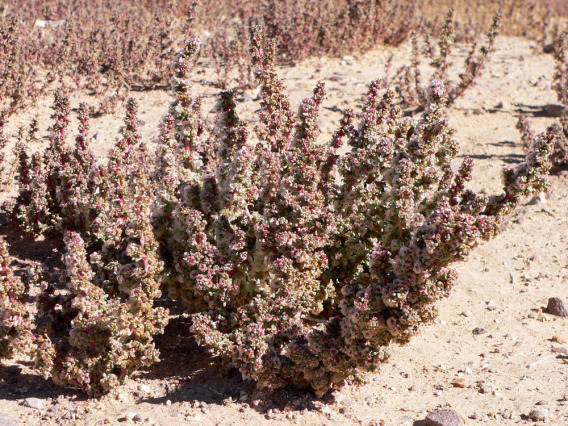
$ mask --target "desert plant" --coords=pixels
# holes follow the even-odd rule
[[[565,113],[558,121],[549,127],[547,131],[555,135],[555,140],[550,157],[550,163],[551,161],[553,171],[558,171],[567,167],[568,165],[568,117]],[[517,123],[517,127],[521,134],[521,143],[525,151],[530,151],[534,142],[535,134],[527,117],[521,114]]]
[[[32,332],[34,325],[32,321],[32,317],[26,308],[26,304],[28,297],[28,288],[19,277],[14,274],[11,264],[12,259],[8,252],[8,247],[4,238],[0,238],[0,264],[1,268],[0,273],[0,359],[10,358],[18,354],[30,354],[32,351],[34,339]]]
[[[553,87],[557,93],[557,98],[562,103],[563,112],[556,123],[548,128],[548,132],[552,132],[555,136],[555,143],[550,158],[553,169],[557,171],[568,166],[568,114],[566,110],[568,103],[568,61],[566,55],[568,48],[568,33],[562,32],[555,38],[553,51],[556,64],[556,71],[554,75]],[[532,148],[535,132],[532,130],[530,122],[525,115],[521,114],[518,119],[517,126],[521,134],[521,142],[524,149],[528,151]]]
[[[440,80],[444,83],[447,100],[447,105],[451,105],[470,87],[475,84],[475,80],[479,77],[489,56],[493,51],[494,42],[499,30],[501,19],[501,11],[494,16],[492,24],[487,34],[487,42],[477,51],[477,41],[471,44],[469,53],[464,62],[465,68],[459,77],[459,82],[452,82],[447,75],[449,56],[455,41],[455,17],[454,10],[450,9],[441,30],[437,51],[429,42],[430,36],[425,37],[426,45],[421,48],[417,32],[412,35],[412,46],[413,54],[411,66],[404,66],[396,73],[399,77],[395,83],[397,91],[404,104],[411,106],[427,107],[427,88],[422,85],[423,77],[420,69],[422,60],[422,56],[425,52],[431,60],[430,65],[435,69],[432,78]]]
[[[157,255],[157,248],[150,222],[150,197],[142,192],[147,186],[142,188],[119,242],[91,255],[93,265],[89,264],[84,242],[78,233],[66,233],[65,240],[67,250],[63,282],[66,293],[56,293],[54,284],[41,281],[37,283],[44,289],[39,304],[43,323],[48,324],[38,331],[36,365],[47,376],[51,376],[55,383],[76,388],[92,396],[99,396],[113,390],[133,372],[141,367],[148,366],[159,360],[159,353],[152,342],[153,335],[162,333],[168,319],[168,310],[153,307],[154,299],[160,296],[160,283],[157,279],[162,269],[162,264]]]
[[[139,183],[140,173],[147,174],[146,148],[141,145],[138,131],[137,104],[132,98],[127,101],[124,123],[114,148],[109,152],[107,164],[97,163],[88,143],[89,117],[89,107],[82,103],[79,108],[79,131],[73,148],[66,143],[67,130],[69,123],[69,100],[63,92],[57,90],[54,105],[54,123],[50,128],[50,145],[43,153],[37,152],[30,158],[24,141],[20,139],[16,145],[16,155],[19,161],[18,174],[19,193],[12,210],[11,217],[17,228],[31,236],[53,233],[62,235],[67,231],[79,232],[89,245],[101,245],[106,239],[111,238],[110,229],[115,229],[112,239],[118,238],[128,216],[125,210]],[[34,129],[32,125],[27,139],[33,138]]]
[[[221,94],[216,156],[206,162],[216,166],[212,174],[200,166],[201,124],[197,98],[187,95],[188,55],[195,54],[200,43],[192,39],[178,59],[173,87],[177,95],[173,112],[163,122],[157,182],[165,195],[157,222],[171,276],[168,284],[171,297],[180,297],[196,312],[192,329],[199,342],[240,369],[244,378],[256,380],[261,387],[274,389],[290,383],[310,387],[319,395],[340,386],[361,368],[372,371],[387,357],[386,347],[393,342],[404,343],[436,315],[435,302],[446,296],[457,278],[451,264],[463,260],[475,245],[500,232],[502,222],[523,196],[544,190],[548,159],[554,135],[539,135],[525,162],[503,171],[504,193],[492,197],[478,195],[464,187],[471,178],[473,162],[467,157],[456,172],[451,167],[459,146],[443,114],[446,96],[443,84],[435,79],[427,90],[427,107],[420,120],[405,119],[388,91],[381,97],[379,82],[371,85],[359,127],[353,126],[353,111],[348,111],[329,145],[318,144],[317,116],[326,91],[319,83],[312,97],[302,101],[297,119],[292,112],[284,87],[274,71],[274,44],[263,44],[261,30],[255,29],[251,34],[253,59],[262,88],[260,123],[255,129],[259,143],[253,146],[243,122],[239,120],[231,92]],[[352,151],[340,156],[336,150],[347,141]]]

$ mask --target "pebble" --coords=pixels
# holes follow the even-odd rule
[[[149,386],[145,384],[141,384],[138,386],[138,390],[147,394],[151,392],[151,390]]]
[[[44,406],[44,401],[38,398],[32,398],[26,398],[21,404],[25,407],[33,408],[39,410],[43,410]]]
[[[553,315],[563,317],[568,317],[568,309],[563,299],[552,297],[554,298],[549,298],[547,307],[544,312]]]
[[[142,422],[143,420],[143,418],[140,414],[136,414],[133,418],[132,420],[135,422]]]
[[[440,409],[432,412],[427,415],[424,422],[424,426],[461,426],[465,424],[460,414],[453,410],[444,409]]]
[[[564,347],[553,347],[551,350],[551,352],[561,354],[568,354],[568,349]]]
[[[541,421],[545,422],[548,418],[549,410],[544,408],[537,408],[539,409],[534,409],[530,411],[529,415],[528,415],[531,420],[536,421]]]
[[[17,424],[15,420],[13,418],[6,414],[0,413],[0,426],[17,426]]]
[[[565,106],[558,104],[548,104],[543,107],[543,112],[545,116],[550,117],[560,117],[563,115],[566,108]]]
[[[489,394],[496,391],[494,383],[482,381],[484,382],[479,383],[479,392],[485,394]]]
[[[463,388],[467,387],[467,382],[465,378],[456,378],[452,383],[452,385],[456,387]]]
[[[243,99],[246,101],[254,101],[259,99],[260,91],[261,90],[245,90],[243,93]]]
[[[168,406],[171,406],[172,404],[171,400],[168,400],[164,403]]]
[[[103,140],[104,138],[104,133],[102,131],[98,131],[100,132],[95,133],[93,137],[94,140],[99,141]]]
[[[74,420],[76,416],[76,414],[75,413],[71,411],[67,411],[62,417],[62,419],[69,420]]]
[[[134,417],[138,415],[138,413],[134,412],[128,412],[124,417],[129,421],[133,421]]]
[[[474,335],[479,335],[488,333],[487,332],[487,330],[483,328],[479,327],[477,327],[472,331]]]

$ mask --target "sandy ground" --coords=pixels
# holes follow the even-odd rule
[[[367,383],[359,386],[351,385],[319,401],[307,392],[286,389],[269,396],[256,394],[253,385],[242,381],[235,371],[225,371],[221,363],[205,354],[189,335],[189,319],[181,315],[169,324],[165,336],[156,337],[163,361],[146,371],[138,372],[117,394],[92,401],[33,375],[26,363],[0,367],[0,413],[6,413],[20,424],[155,424],[164,426],[201,423],[206,425],[285,424],[320,425],[324,424],[401,425],[421,424],[427,413],[438,408],[454,408],[468,424],[514,424],[534,423],[527,415],[536,408],[548,410],[548,424],[568,425],[567,320],[542,313],[549,297],[568,298],[568,173],[550,177],[551,191],[544,198],[526,201],[506,223],[502,234],[473,251],[467,263],[458,265],[460,278],[451,296],[439,303],[439,318],[404,347],[392,347],[391,360],[378,373],[366,375]],[[553,120],[533,115],[542,105],[557,101],[551,87],[555,64],[550,56],[535,54],[528,40],[502,37],[497,40],[496,51],[477,86],[466,93],[447,113],[461,143],[460,156],[469,155],[477,161],[472,188],[490,193],[500,192],[500,171],[503,166],[521,161],[523,152],[515,126],[519,111],[526,112],[537,130],[544,130]],[[313,60],[280,70],[294,105],[309,94],[318,79],[326,82],[328,94],[321,117],[322,141],[334,131],[344,107],[360,108],[368,83],[383,76],[388,55],[395,54],[394,68],[408,60],[408,45],[396,50],[379,49],[349,60]],[[140,104],[141,131],[146,141],[156,140],[159,119],[167,109],[170,98],[166,92],[134,93]],[[24,261],[48,257],[57,268],[60,246],[44,241],[20,241],[9,235],[14,255]],[[122,117],[107,116],[92,121],[93,147],[102,158],[113,142]],[[216,88],[204,83],[211,72],[196,72],[197,90],[204,94],[204,114],[212,110]],[[29,112],[13,117],[8,126],[8,135],[29,121],[31,114],[49,117],[48,99]],[[239,108],[242,117],[254,124],[258,100],[249,100],[255,93],[246,93]],[[468,50],[456,49],[453,62],[460,64]],[[36,398],[37,409],[23,406],[25,398]],[[50,120],[41,120],[43,136]],[[84,99],[72,96],[72,107]],[[169,304],[175,314],[183,308]]]

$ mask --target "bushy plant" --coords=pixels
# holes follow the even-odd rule
[[[430,42],[430,36],[426,33],[424,46],[420,45],[418,33],[412,33],[412,62],[410,66],[403,66],[397,73],[398,77],[395,82],[396,89],[404,104],[411,106],[414,105],[423,108],[427,106],[427,87],[423,85],[423,78],[421,70],[422,56],[432,59],[430,65],[435,69],[431,79],[437,79],[443,82],[446,90],[446,105],[452,105],[466,90],[474,85],[476,80],[480,75],[489,56],[493,51],[494,44],[501,22],[501,11],[494,16],[492,24],[487,34],[487,42],[478,50],[476,41],[471,43],[469,52],[464,62],[464,70],[460,73],[459,81],[455,82],[448,78],[447,72],[450,65],[449,58],[451,51],[454,46],[456,37],[455,30],[455,11],[451,8],[441,29],[437,50]]]
[[[568,63],[566,53],[568,50],[568,33],[563,32],[555,39],[553,51],[556,63],[556,71],[554,77],[554,88],[557,93],[557,96],[562,105],[563,111],[557,122],[548,128],[548,132],[552,132],[555,136],[555,143],[550,158],[553,170],[557,171],[568,166],[568,114],[567,110],[568,100]],[[535,135],[530,122],[525,115],[521,114],[518,119],[517,126],[521,134],[521,141],[523,148],[527,151],[531,150]]]
[[[567,167],[568,165],[568,114],[563,114],[558,121],[549,127],[547,131],[555,135],[555,141],[551,152],[550,159],[552,166],[552,170],[556,172]],[[530,121],[528,120],[526,116],[521,114],[518,119],[517,126],[521,134],[521,143],[525,151],[530,151],[534,142],[535,133],[531,127]]]
[[[149,188],[145,185],[140,190],[136,205],[130,213],[123,237],[114,245],[93,253],[89,264],[84,242],[78,233],[66,233],[65,240],[67,250],[63,280],[65,292],[57,292],[54,284],[37,280],[43,291],[39,306],[44,322],[48,324],[40,333],[37,342],[36,366],[47,376],[51,376],[55,383],[81,390],[92,396],[99,396],[110,391],[126,380],[132,372],[159,361],[159,353],[152,341],[153,335],[162,333],[168,320],[168,310],[153,307],[154,300],[161,295],[159,276],[162,270],[162,264],[157,255],[157,247],[150,222],[150,197],[142,192]]]
[[[21,278],[14,274],[11,264],[13,258],[9,255],[7,244],[3,238],[0,238],[0,347],[0,359],[10,358],[18,354],[30,354],[32,351],[34,339],[32,332],[34,325],[30,314],[27,309],[26,304],[28,297],[28,287],[22,282]]]
[[[137,126],[137,103],[132,99],[127,102],[125,124],[106,164],[97,164],[88,146],[88,109],[84,104],[79,107],[79,131],[74,149],[65,144],[65,138],[68,121],[68,99],[59,93],[56,97],[55,124],[51,127],[50,146],[44,153],[35,153],[30,161],[22,139],[18,144],[20,192],[12,215],[20,229],[33,237],[42,234],[65,235],[66,249],[64,274],[59,283],[52,283],[36,270],[31,281],[43,290],[38,303],[40,325],[33,340],[37,368],[47,377],[51,376],[56,383],[81,390],[92,396],[99,396],[115,388],[134,371],[157,361],[159,353],[152,342],[152,336],[162,332],[168,320],[168,311],[153,306],[155,299],[159,297],[163,264],[159,257],[152,222],[152,191],[146,148],[141,144]]]
[[[214,158],[207,158],[200,135],[201,124],[197,98],[188,95],[188,56],[197,53],[198,40],[191,40],[175,65],[174,86],[177,96],[172,113],[163,120],[157,181],[162,199],[156,221],[171,274],[168,286],[172,297],[180,297],[197,312],[192,329],[199,342],[240,369],[244,378],[256,380],[260,386],[271,389],[289,384],[311,387],[319,396],[341,385],[359,369],[373,370],[386,358],[388,344],[405,342],[436,315],[435,302],[446,296],[457,278],[451,264],[465,259],[472,247],[500,232],[502,222],[522,197],[543,190],[553,134],[538,136],[525,162],[503,171],[504,193],[488,197],[466,189],[474,163],[467,157],[456,171],[453,161],[459,148],[443,112],[447,97],[443,84],[435,79],[427,90],[427,107],[421,119],[404,118],[390,91],[381,96],[379,82],[371,84],[359,126],[353,125],[354,113],[348,110],[329,144],[319,144],[317,118],[325,93],[323,84],[318,84],[312,97],[303,101],[296,118],[274,67],[274,44],[263,44],[261,30],[255,29],[251,35],[253,60],[262,89],[260,124],[254,129],[259,142],[254,146],[243,122],[238,118],[233,93],[223,92],[219,105],[220,117]],[[339,156],[338,148],[346,142],[352,150]],[[215,168],[202,168],[203,162]]]
[[[149,172],[145,146],[141,145],[138,131],[137,104],[132,98],[127,101],[125,119],[115,146],[109,153],[107,163],[98,163],[89,147],[89,107],[82,103],[79,108],[79,133],[75,139],[75,146],[71,147],[66,143],[69,121],[69,103],[67,95],[60,91],[55,93],[54,112],[54,123],[50,128],[50,144],[44,152],[36,152],[30,157],[27,151],[27,145],[22,139],[16,143],[16,155],[18,159],[18,179],[19,193],[12,210],[13,222],[19,230],[31,236],[46,234],[62,234],[68,231],[79,232],[88,244],[100,245],[110,237],[109,230],[113,226],[115,236],[123,226],[127,217],[125,209],[139,184],[141,175],[147,176]],[[34,127],[31,126],[29,139],[33,137]]]

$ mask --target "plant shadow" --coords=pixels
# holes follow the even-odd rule
[[[268,392],[257,389],[254,382],[242,379],[240,372],[234,368],[228,368],[222,360],[212,356],[203,348],[199,346],[190,332],[192,322],[190,317],[182,314],[172,319],[166,328],[163,335],[155,336],[156,347],[160,350],[161,362],[145,370],[140,371],[136,377],[140,379],[165,381],[165,394],[159,397],[141,398],[140,403],[160,404],[180,402],[192,402],[202,407],[210,405],[221,405],[238,401],[261,413],[265,413],[271,409],[299,411],[304,410],[316,410],[315,401],[328,402],[333,401],[333,396],[328,395],[318,399],[310,390],[289,387]],[[163,299],[160,303],[174,314],[182,308],[178,303]],[[173,381],[175,385],[167,385]]]

